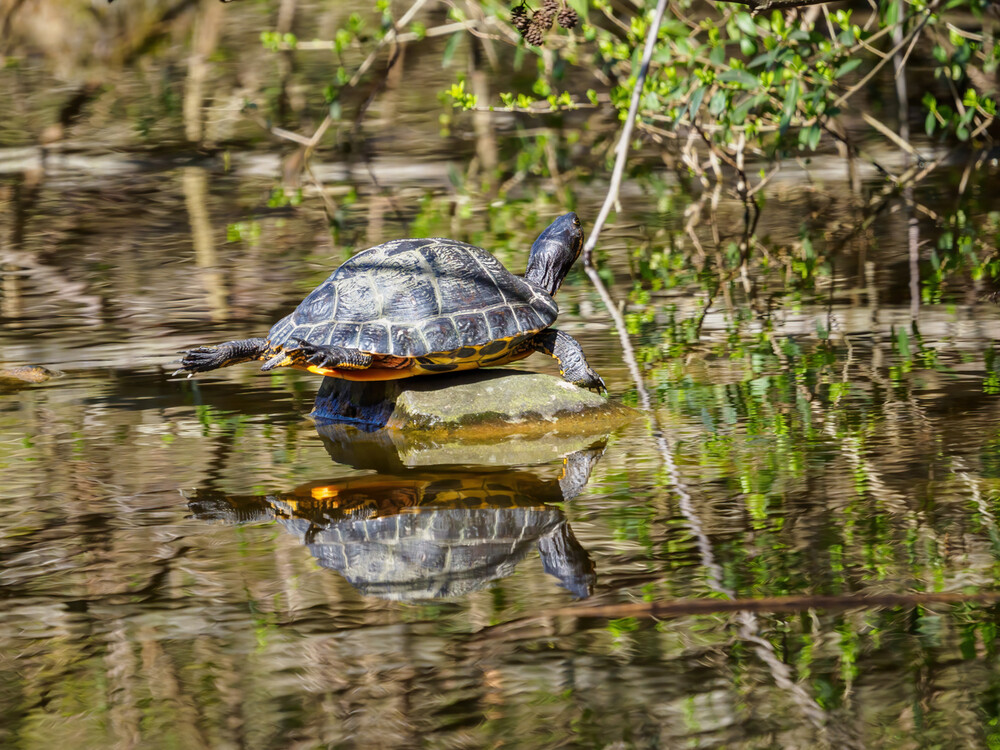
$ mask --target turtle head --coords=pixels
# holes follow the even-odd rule
[[[584,233],[578,216],[571,212],[560,217],[545,229],[532,245],[525,275],[525,279],[545,289],[550,295],[554,295],[561,285],[570,268],[582,251],[584,240]]]

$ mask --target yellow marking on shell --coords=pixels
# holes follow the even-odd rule
[[[495,341],[478,346],[466,347],[474,350],[473,354],[463,358],[456,358],[455,351],[443,352],[402,360],[403,367],[382,367],[376,366],[364,369],[345,369],[328,368],[306,363],[295,363],[286,358],[280,366],[288,366],[319,375],[360,382],[369,382],[402,379],[420,375],[443,374],[478,368],[483,365],[481,351]],[[530,347],[524,348],[516,347],[502,350],[487,356],[494,358],[486,366],[493,367],[522,359],[533,353],[534,349]],[[432,369],[434,365],[452,365],[452,369],[444,370]],[[514,337],[497,341],[514,342]]]
[[[391,369],[373,367],[366,369],[341,369],[325,368],[312,365],[304,368],[299,368],[315,374],[353,381],[380,381],[400,379],[411,377],[416,374],[413,368]]]
[[[315,500],[322,501],[329,501],[334,498],[338,497],[340,493],[338,487],[327,485],[325,486],[321,486],[313,487],[310,492],[311,497]]]

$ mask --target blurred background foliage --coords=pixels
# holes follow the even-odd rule
[[[322,208],[335,243],[354,247],[356,238],[341,234],[360,190],[378,193],[387,216],[408,232],[452,234],[485,213],[490,227],[524,224],[522,203],[550,199],[566,209],[587,205],[605,189],[655,3],[569,2],[580,21],[574,29],[550,28],[539,46],[528,45],[511,23],[514,9],[540,14],[541,6],[487,2],[350,3],[333,6],[301,2],[130,2],[68,6],[43,0],[4,0],[3,52],[13,82],[24,87],[47,75],[60,85],[48,88],[50,124],[14,123],[1,134],[9,145],[74,143],[95,137],[118,148],[166,152],[180,147],[227,161],[248,149],[282,155],[266,208],[280,211],[307,201]],[[665,315],[672,321],[655,348],[645,347],[642,357],[685,350],[698,342],[708,307],[725,302],[734,327],[742,316],[732,304],[749,302],[750,318],[760,317],[760,300],[835,292],[836,263],[853,264],[890,215],[904,218],[910,269],[911,303],[989,296],[995,289],[998,214],[982,188],[997,176],[998,6],[985,1],[803,4],[792,2],[704,3],[668,2],[642,96],[625,188],[657,207],[638,245],[622,248],[604,242],[598,251],[627,265],[635,285],[629,296],[629,331],[636,336]],[[441,178],[451,196],[448,219],[414,215],[414,205],[380,182],[386,170],[434,161],[438,154],[454,155]],[[777,226],[760,209],[795,193],[808,206],[796,222]],[[254,242],[259,229],[251,219],[232,223],[227,239]],[[698,300],[701,310],[682,312],[661,302],[673,292]],[[157,60],[182,68],[182,81],[165,78]],[[36,112],[15,95],[9,114]],[[187,59],[173,59],[179,40],[191,46]],[[848,286],[864,287],[864,260]],[[37,53],[47,61],[41,70],[23,63]],[[422,200],[433,215],[440,202]]]

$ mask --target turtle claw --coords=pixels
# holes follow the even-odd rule
[[[321,352],[318,352],[308,357],[307,356],[307,361],[320,367],[326,367],[330,362],[330,358],[325,354]]]
[[[260,369],[261,372],[266,372],[270,371],[276,367],[287,358],[288,354],[284,350],[272,357],[263,364]]]
[[[179,360],[181,367],[174,373],[187,372],[189,376],[199,373],[217,369],[234,363],[232,348],[226,345],[212,346],[198,347],[180,352],[184,356]],[[234,360],[238,362],[243,360]]]
[[[187,372],[189,377],[198,372],[214,369],[218,367],[224,358],[221,354],[218,347],[199,347],[179,352],[183,355],[180,361],[181,367],[174,373],[175,375],[179,372]]]
[[[335,364],[334,358],[330,356],[329,350],[325,347],[318,346],[310,343],[300,338],[295,338],[291,340],[296,344],[296,351],[300,352],[306,361],[321,368],[327,367]]]
[[[186,378],[189,379],[193,377],[196,371],[189,371],[182,367],[172,372],[170,375],[171,378],[175,378],[186,373]]]
[[[607,392],[607,388],[602,378],[593,371],[589,370],[583,378],[574,382],[575,385],[604,396]]]

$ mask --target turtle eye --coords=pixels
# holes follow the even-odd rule
[[[573,224],[578,227],[581,226],[581,222],[579,218],[580,217],[574,217]]]

